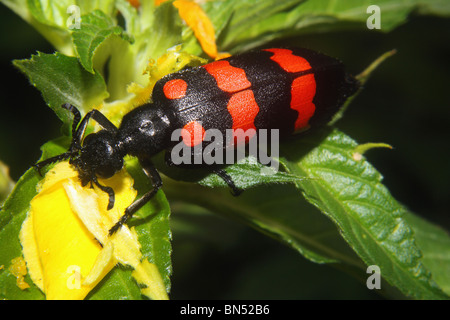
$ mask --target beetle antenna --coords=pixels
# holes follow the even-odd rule
[[[66,103],[61,106],[61,107],[71,112],[73,115],[74,116],[72,124],[72,137],[73,137],[76,131],[77,127],[81,120],[81,115],[78,109],[74,106],[68,103]]]
[[[38,171],[39,175],[42,176],[41,169],[49,164],[69,159],[70,158],[77,154],[77,151],[79,147],[74,138],[75,134],[77,130],[77,127],[81,120],[81,115],[78,109],[74,106],[68,103],[64,103],[61,107],[65,109],[70,111],[73,115],[72,130],[72,141],[68,151],[59,155],[46,159],[37,163],[33,165]]]
[[[66,160],[73,156],[74,153],[72,151],[68,151],[59,155],[49,158],[32,165],[34,167],[38,170],[39,175],[42,176],[41,169],[49,164],[61,161]]]

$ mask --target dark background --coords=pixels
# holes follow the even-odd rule
[[[395,149],[374,149],[365,154],[371,162],[384,176],[384,182],[396,199],[421,216],[450,230],[450,165],[450,19],[411,16],[408,22],[387,34],[373,30],[304,36],[282,42],[318,50],[341,59],[352,73],[357,74],[381,54],[395,48],[399,52],[380,66],[374,73],[362,92],[354,101],[336,126],[359,142],[383,142],[391,144]],[[174,269],[172,298],[200,298],[211,299],[230,298],[281,299],[324,298],[339,299],[378,298],[377,294],[371,291],[348,275],[330,267],[311,263],[292,250],[236,222],[195,209],[196,214],[190,214],[175,205],[173,219],[173,253]],[[12,178],[16,181],[40,156],[40,145],[60,135],[60,122],[44,102],[38,90],[31,86],[25,76],[12,66],[12,59],[27,59],[38,50],[50,54],[55,50],[33,29],[2,5],[0,11],[0,61],[2,70],[0,132],[0,160],[9,165]]]

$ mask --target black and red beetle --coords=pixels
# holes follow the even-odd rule
[[[190,68],[165,76],[156,83],[152,95],[153,102],[139,107],[125,115],[119,129],[97,110],[91,110],[82,120],[80,113],[74,106],[67,104],[62,106],[73,113],[72,142],[67,152],[40,162],[35,165],[39,169],[51,163],[67,159],[77,169],[82,185],[94,184],[109,195],[108,210],[114,206],[114,190],[99,183],[96,177],[109,178],[123,168],[123,158],[128,155],[137,157],[145,173],[152,181],[153,189],[131,204],[117,223],[110,229],[110,235],[115,232],[138,210],[153,197],[162,185],[161,177],[150,159],[162,151],[171,149],[176,142],[171,140],[172,131],[182,129],[193,139],[186,139],[185,143],[192,147],[202,143],[202,135],[196,137],[194,132],[217,129],[224,133],[228,129],[279,129],[280,138],[328,122],[348,97],[355,93],[359,85],[357,80],[344,71],[343,63],[333,58],[307,49],[284,49],[276,48],[248,52],[194,68]],[[104,129],[83,138],[88,122],[91,118],[99,123]],[[236,193],[238,191],[230,177],[222,170],[215,170]]]

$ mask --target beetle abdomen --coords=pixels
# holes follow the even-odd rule
[[[327,122],[339,108],[348,96],[356,91],[357,83],[345,71],[342,63],[335,59],[307,49],[282,49],[276,48],[249,52],[210,63],[200,67],[188,69],[168,75],[157,82],[153,92],[153,101],[170,111],[174,118],[173,124],[178,128],[184,128],[194,137],[194,129],[204,132],[209,129],[218,129],[223,132],[227,129],[279,129],[280,135],[285,136]],[[199,144],[202,140],[200,136],[191,140],[191,145]]]

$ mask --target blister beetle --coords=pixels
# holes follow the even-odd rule
[[[125,155],[137,157],[145,173],[151,179],[153,188],[129,206],[122,217],[110,230],[110,235],[115,232],[138,210],[154,196],[162,185],[161,177],[150,159],[162,151],[171,149],[175,143],[171,140],[172,131],[183,128],[188,135],[195,138],[184,141],[190,148],[202,142],[202,136],[196,138],[194,130],[203,131],[214,128],[224,133],[228,129],[278,129],[281,138],[311,127],[316,127],[328,122],[348,97],[359,88],[359,82],[345,71],[342,63],[335,59],[308,49],[292,48],[273,48],[244,53],[198,67],[190,68],[166,76],[156,82],[152,95],[152,102],[136,108],[124,116],[119,129],[97,110],[92,110],[81,119],[80,111],[68,103],[62,106],[73,113],[72,142],[67,152],[40,162],[35,165],[39,170],[50,163],[68,159],[78,172],[82,185],[92,183],[109,195],[108,210],[114,206],[114,190],[99,183],[96,177],[109,178],[122,169]],[[103,129],[84,138],[89,119],[95,120]],[[223,170],[213,169],[215,173],[222,177],[235,193],[239,193],[231,178]]]

